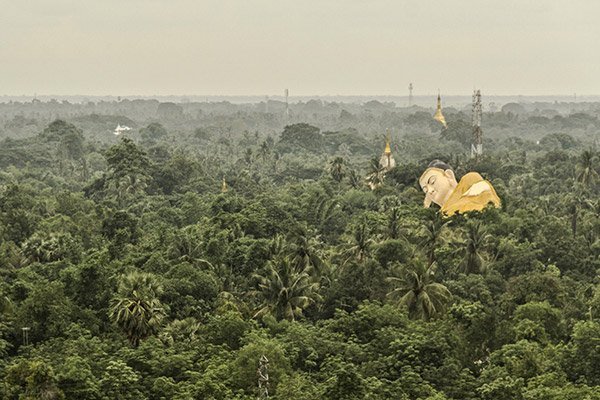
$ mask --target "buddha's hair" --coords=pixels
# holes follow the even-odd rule
[[[451,167],[446,163],[438,159],[435,159],[429,163],[428,168],[439,168],[443,170],[448,170],[448,169],[453,171],[453,168]]]

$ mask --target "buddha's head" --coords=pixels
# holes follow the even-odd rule
[[[428,209],[432,202],[442,207],[448,199],[456,187],[457,183],[453,170],[448,164],[436,159],[431,162],[419,179],[420,186],[425,193],[424,206]]]

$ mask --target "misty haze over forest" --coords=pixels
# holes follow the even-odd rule
[[[165,95],[161,96],[127,95],[108,95],[104,96],[90,95],[35,95],[0,95],[0,103],[15,102],[28,102],[34,99],[44,102],[53,100],[75,103],[82,103],[104,101],[109,102],[124,99],[134,100],[139,99],[153,99],[163,102],[185,103],[194,102],[229,102],[233,104],[250,103],[260,103],[266,100],[279,101],[285,101],[285,96],[273,94],[269,95],[248,95],[244,96],[210,95],[203,96],[197,95]],[[575,93],[570,95],[551,95],[541,96],[519,95],[489,95],[484,92],[485,104],[494,103],[500,106],[506,103],[513,102],[530,104],[535,103],[551,103],[555,102],[566,103],[583,103],[600,102],[600,95],[593,95],[579,96]],[[290,94],[288,103],[306,102],[313,99],[327,102],[346,103],[364,103],[372,100],[395,103],[397,107],[404,107],[408,106],[409,99],[408,95],[404,96],[396,95],[375,95],[369,96],[333,95],[296,96]],[[443,94],[444,105],[465,106],[471,104],[471,95],[452,95]],[[414,94],[412,104],[424,107],[435,107],[435,101],[437,94],[423,95]]]

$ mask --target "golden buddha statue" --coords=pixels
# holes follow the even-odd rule
[[[470,172],[463,176],[459,183],[457,182],[452,168],[447,164],[439,160],[434,160],[429,165],[419,179],[419,184],[425,193],[424,206],[428,209],[432,202],[439,205],[444,216],[451,216],[457,213],[462,213],[470,211],[482,211],[490,202],[497,208],[501,206],[501,202],[491,183],[485,180],[476,172]]]

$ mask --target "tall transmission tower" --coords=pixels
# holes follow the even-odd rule
[[[471,146],[471,158],[479,159],[482,154],[483,149],[482,146],[482,141],[483,133],[481,127],[482,111],[481,94],[480,90],[474,90],[472,99],[472,122],[473,138],[473,142]]]
[[[29,335],[30,327],[22,327],[23,344],[26,346],[29,345]]]
[[[285,99],[286,111],[286,117],[289,118],[289,104],[288,100],[289,96],[289,90],[286,88],[284,92]]]
[[[409,107],[413,105],[413,83],[411,82],[408,87],[409,91],[408,104]]]
[[[268,390],[269,384],[268,365],[269,361],[265,355],[262,355],[259,361],[259,366],[257,370],[258,380],[258,398],[259,400],[263,399],[267,399],[269,396]]]

